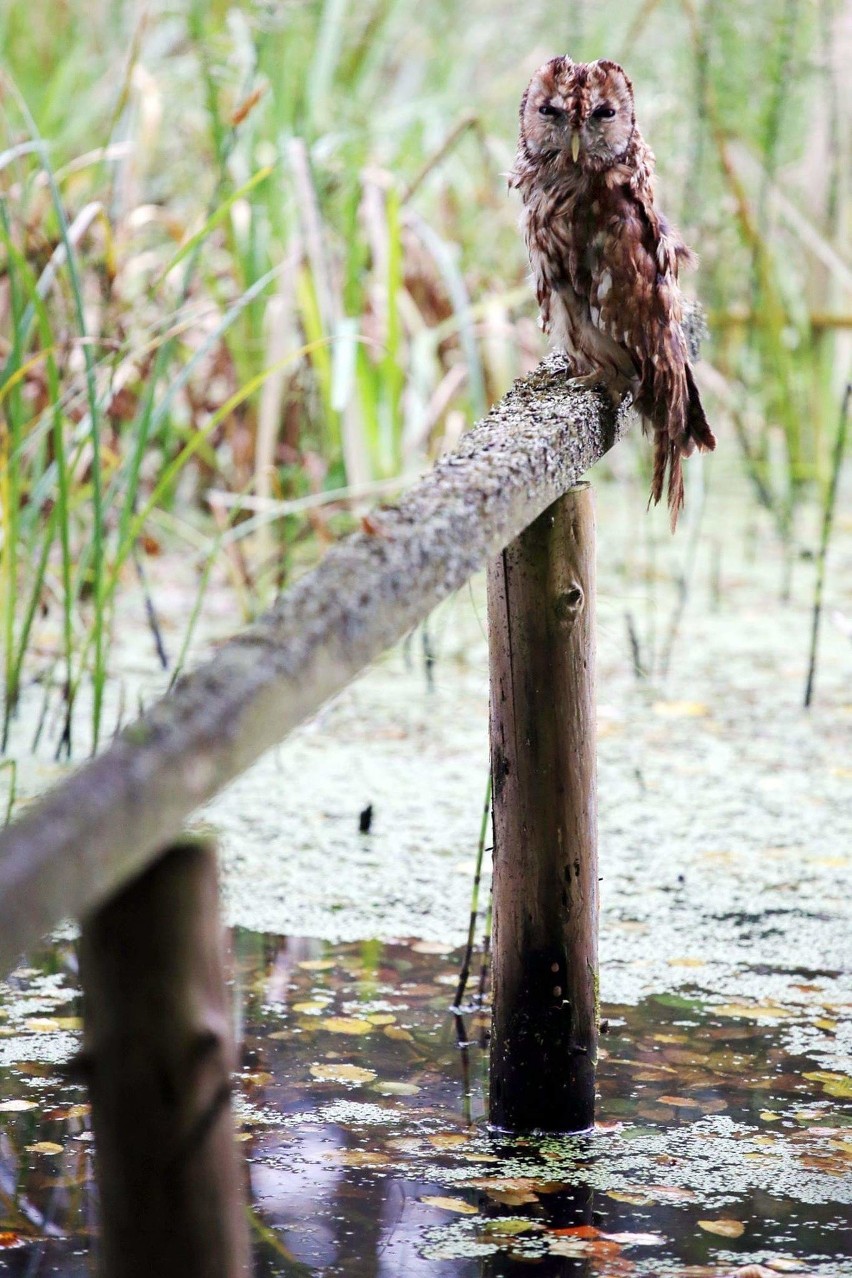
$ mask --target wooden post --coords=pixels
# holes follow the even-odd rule
[[[589,484],[580,484],[554,503],[488,567],[494,844],[493,911],[493,1002],[490,1068],[490,1122],[510,1131],[578,1131],[593,1125],[598,1021],[598,899],[594,666],[595,558],[593,497]]]
[[[114,1278],[234,1278],[249,1274],[249,1247],[242,1167],[234,1140],[230,1096],[235,1054],[229,998],[226,984],[224,932],[220,917],[215,849],[211,842],[188,839],[170,847],[160,859],[84,923],[80,948],[80,967],[84,998],[83,1070],[90,1084],[101,1217],[100,1274]]]

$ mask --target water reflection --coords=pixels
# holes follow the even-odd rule
[[[792,1272],[794,1264],[824,1276],[852,1269],[848,1229],[852,1119],[848,1113],[849,1079],[829,1068],[813,1046],[832,1024],[818,1005],[715,1005],[701,991],[658,994],[636,1007],[610,1006],[600,1069],[599,1126],[591,1135],[567,1140],[496,1140],[484,1126],[487,1018],[481,1013],[450,1017],[458,958],[434,945],[362,943],[338,946],[240,931],[234,933],[235,1005],[244,1046],[236,1105],[255,1213],[255,1262],[257,1275],[345,1275],[349,1278],[513,1278],[533,1271],[544,1278],[609,1278],[656,1273],[708,1278],[758,1260],[770,1272]],[[94,1204],[86,1096],[62,1068],[75,1045],[78,1010],[73,946],[64,944],[9,982],[0,1012],[0,1272],[16,1277],[89,1273]]]

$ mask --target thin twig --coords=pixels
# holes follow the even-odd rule
[[[142,589],[147,621],[153,637],[157,657],[163,670],[169,670],[169,659],[165,648],[160,625],[153,599],[149,589],[147,578],[143,562],[138,549],[138,545],[134,545],[132,554],[137,575]]]
[[[404,191],[401,198],[401,204],[406,204],[420,187],[429,175],[455,146],[463,135],[470,129],[477,129],[481,128],[478,116],[471,114],[459,121],[433,155],[429,157]]]
[[[453,1010],[457,1012],[461,1007],[469,976],[478,911],[479,893],[483,857],[489,817],[491,809],[492,777],[489,769],[485,798],[483,809],[475,872],[473,884],[468,936],[462,965],[453,1005]]]
[[[823,521],[817,563],[809,664],[804,700],[804,708],[811,707],[815,678],[818,642],[823,600],[827,554],[833,523],[833,518],[845,446],[850,396],[852,392],[852,381],[845,390],[835,443],[829,487],[823,511]]]

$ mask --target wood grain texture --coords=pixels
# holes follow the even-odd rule
[[[493,916],[493,1004],[490,1067],[490,1122],[511,1131],[574,1131],[588,1128],[594,1120],[594,1075],[598,1036],[597,971],[598,900],[594,657],[595,567],[594,505],[591,489],[585,484],[561,497],[489,565],[488,579],[494,839]]]
[[[236,1064],[230,1003],[226,985],[225,942],[219,907],[215,850],[212,844],[189,840],[176,845],[84,924],[80,946],[80,967],[84,998],[84,1047],[81,1066],[91,1094],[101,1223],[97,1271],[106,1278],[241,1278],[249,1273],[249,1249],[243,1169],[235,1141],[231,1108],[231,1073]]]

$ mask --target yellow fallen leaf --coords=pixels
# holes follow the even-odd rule
[[[814,1071],[803,1074],[805,1078],[819,1083],[826,1094],[834,1097],[843,1099],[852,1098],[852,1077],[843,1074],[826,1071]]]
[[[743,1222],[733,1219],[722,1218],[713,1220],[701,1220],[697,1222],[701,1229],[712,1234],[730,1238],[737,1238],[742,1236],[745,1231],[745,1226]]]
[[[671,966],[690,968],[699,968],[706,965],[706,960],[698,957],[686,956],[669,959],[667,963]]]
[[[338,1150],[325,1155],[327,1159],[348,1167],[356,1167],[386,1165],[388,1160],[384,1154],[373,1151],[353,1149],[349,1150]]]
[[[654,703],[652,709],[656,716],[669,719],[676,718],[685,718],[704,717],[709,714],[709,708],[705,703],[688,701],[679,701],[658,701]]]
[[[393,1025],[384,1026],[384,1033],[386,1037],[395,1041],[414,1042],[412,1034],[408,1031],[401,1027]]]
[[[373,1090],[383,1095],[392,1096],[412,1096],[417,1095],[421,1090],[420,1086],[410,1083],[391,1081],[380,1081],[374,1085]]]
[[[3,1102],[0,1102],[0,1113],[12,1113],[29,1111],[38,1107],[36,1103],[31,1101],[15,1099]]]
[[[777,1121],[783,1116],[779,1113],[766,1110],[759,1111],[759,1117],[765,1122],[772,1122]]]
[[[429,1136],[428,1140],[431,1145],[436,1148],[443,1149],[452,1148],[469,1143],[470,1138],[467,1134],[461,1133],[438,1133]]]
[[[63,1146],[54,1142],[44,1141],[40,1141],[25,1147],[28,1152],[49,1155],[57,1155],[63,1153]]]
[[[731,1003],[714,1006],[711,1010],[712,1014],[734,1018],[755,1020],[759,1021],[781,1019],[790,1017],[793,1013],[789,1010],[774,1004],[748,1004]]]
[[[521,1218],[495,1218],[488,1222],[487,1231],[489,1235],[515,1236],[532,1231],[542,1231],[544,1226],[538,1222]]]
[[[477,1208],[462,1199],[449,1197],[428,1195],[420,1198],[420,1202],[444,1211],[473,1215],[477,1214]]]
[[[393,1024],[397,1018],[392,1014],[386,1013],[370,1014],[366,1019],[374,1026],[385,1026]]]
[[[315,1063],[310,1066],[310,1074],[315,1078],[321,1081],[328,1081],[361,1084],[371,1082],[376,1078],[376,1071],[345,1063]]]
[[[333,1033],[358,1036],[370,1033],[374,1027],[366,1020],[358,1018],[332,1017],[321,1022],[322,1028],[329,1032]]]
[[[293,1004],[292,1010],[298,1014],[311,1015],[316,1015],[324,1013],[327,1007],[327,1003],[322,1001],[312,1000],[307,1001],[303,1001]]]
[[[297,965],[300,969],[308,971],[326,971],[332,969],[335,965],[335,960],[331,959],[314,959],[300,961]]]

